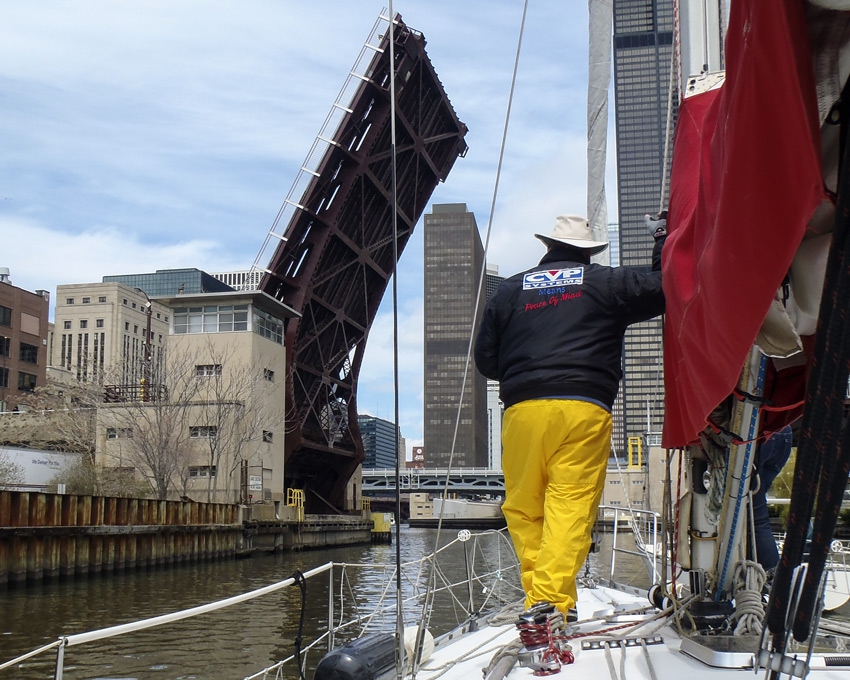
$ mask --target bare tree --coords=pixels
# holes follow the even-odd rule
[[[168,498],[173,491],[180,489],[181,472],[191,455],[189,414],[197,397],[198,385],[193,378],[195,367],[195,356],[186,352],[170,352],[168,358],[168,385],[148,385],[145,391],[134,390],[130,398],[102,407],[101,426],[107,433],[107,439],[116,439],[105,450],[110,463],[115,467],[134,468],[142,473],[148,481],[157,498]]]
[[[29,408],[28,412],[19,416],[21,434],[26,439],[22,443],[29,447],[83,454],[93,464],[96,447],[96,418],[97,410],[103,400],[103,384],[98,382],[65,381],[49,378],[46,383],[21,399],[21,403]]]
[[[23,467],[11,460],[8,454],[0,449],[0,489],[6,487],[24,483],[24,471]]]
[[[264,376],[264,368],[236,358],[234,348],[208,339],[203,354],[206,362],[196,373],[198,384],[198,401],[192,413],[200,427],[204,428],[205,464],[210,472],[207,476],[207,501],[215,500],[218,490],[224,491],[226,497],[233,498],[238,488],[234,488],[235,473],[247,461],[256,456],[256,443],[272,441],[272,424],[283,421],[282,405],[283,401],[282,389]],[[223,477],[224,489],[219,489],[219,480]]]

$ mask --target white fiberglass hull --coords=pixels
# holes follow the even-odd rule
[[[599,680],[610,678],[649,679],[715,680],[725,678],[754,678],[752,658],[759,643],[759,638],[725,637],[738,651],[712,652],[690,640],[683,641],[671,619],[649,621],[657,612],[650,611],[639,615],[623,614],[590,623],[579,622],[576,638],[571,641],[574,663],[562,667],[561,672],[566,677]],[[423,680],[439,677],[449,680],[465,680],[482,677],[482,671],[499,649],[519,639],[515,627],[509,623],[496,626],[482,626],[480,630],[462,635],[438,645],[433,655],[416,675]],[[591,618],[606,613],[613,614],[615,608],[636,611],[648,604],[646,598],[605,587],[579,589],[578,607],[580,619]],[[828,655],[815,654],[812,659],[810,676],[823,680],[850,678],[850,655],[845,660],[846,666],[827,666],[826,656],[841,661],[841,653],[834,652]],[[626,628],[610,632],[607,637],[594,637],[592,633],[631,622],[637,624],[642,620],[649,622],[633,631]],[[510,680],[535,677],[529,668],[515,666],[506,677]],[[630,643],[622,648],[613,637],[619,633]],[[765,670],[760,670],[755,677],[765,677]],[[806,657],[804,649],[797,653],[800,658]],[[641,637],[648,642],[644,648],[640,641]],[[604,649],[606,639],[610,650]]]

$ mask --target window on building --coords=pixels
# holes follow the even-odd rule
[[[125,297],[123,300],[123,305],[128,305],[128,301]]]
[[[265,443],[272,443],[273,441],[273,432],[264,430],[262,433],[262,441]]]
[[[275,372],[272,370],[264,367],[263,372],[263,376],[265,380],[272,382],[274,382],[274,380]]]
[[[161,314],[158,312],[156,315],[157,320],[158,319],[161,319]]]
[[[217,426],[190,426],[190,438],[215,438],[217,435]]]
[[[201,307],[178,308],[174,310],[174,334],[244,331],[248,330],[248,304],[241,305],[209,305]]]
[[[133,332],[134,334],[138,334],[138,325],[134,325],[133,328]]]
[[[83,297],[82,300],[82,304],[90,304],[91,300],[91,298],[89,297]]]
[[[136,302],[133,302],[132,304],[132,308],[135,309],[137,308],[137,306]]]
[[[23,362],[34,364],[38,364],[38,347],[25,343],[21,342],[19,352],[19,360]]]
[[[99,296],[98,298],[98,302],[101,303],[106,303],[107,301],[107,300],[106,296]]]
[[[18,389],[21,391],[31,391],[35,390],[37,377],[36,375],[18,371]]]
[[[261,310],[253,309],[253,328],[254,332],[279,344],[283,344],[283,321]]]
[[[216,477],[216,466],[189,466],[189,474],[190,478],[201,478]]]
[[[4,367],[0,367],[0,388],[9,388],[9,369]]]
[[[125,330],[125,331],[129,332],[129,328],[130,326],[129,322],[125,322],[124,326]]]
[[[75,299],[73,298],[66,298],[66,304],[69,305],[74,305],[75,303]]]
[[[133,432],[132,428],[107,428],[106,433],[108,439],[133,438]]]
[[[63,322],[63,328],[66,330],[70,330],[72,326],[72,322],[69,320],[67,320]]]
[[[96,319],[96,327],[99,328],[103,328],[104,326],[104,319]]]
[[[7,337],[0,336],[0,356],[5,357],[10,357],[10,351],[11,339]]]
[[[81,329],[85,329],[88,328],[88,321],[86,320],[80,320],[79,324]]]
[[[8,327],[11,327],[11,322],[12,312],[11,308],[0,305],[0,325]]]
[[[220,376],[222,373],[222,364],[207,364],[205,365],[196,365],[195,368],[197,377],[203,377]]]

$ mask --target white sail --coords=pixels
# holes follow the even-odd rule
[[[589,66],[587,116],[587,215],[594,239],[601,241],[608,241],[605,177],[607,149],[608,97],[611,69],[611,49],[613,10],[613,0],[589,0]],[[605,250],[602,254],[593,257],[594,261],[608,263],[609,251]]]

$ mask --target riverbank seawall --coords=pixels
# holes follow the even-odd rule
[[[271,518],[265,507],[228,504],[55,494],[20,491],[0,491],[0,588],[60,578],[70,578],[132,569],[161,567],[188,562],[234,558],[261,552],[292,550],[371,542],[372,520],[362,516],[308,516],[301,518]]]

